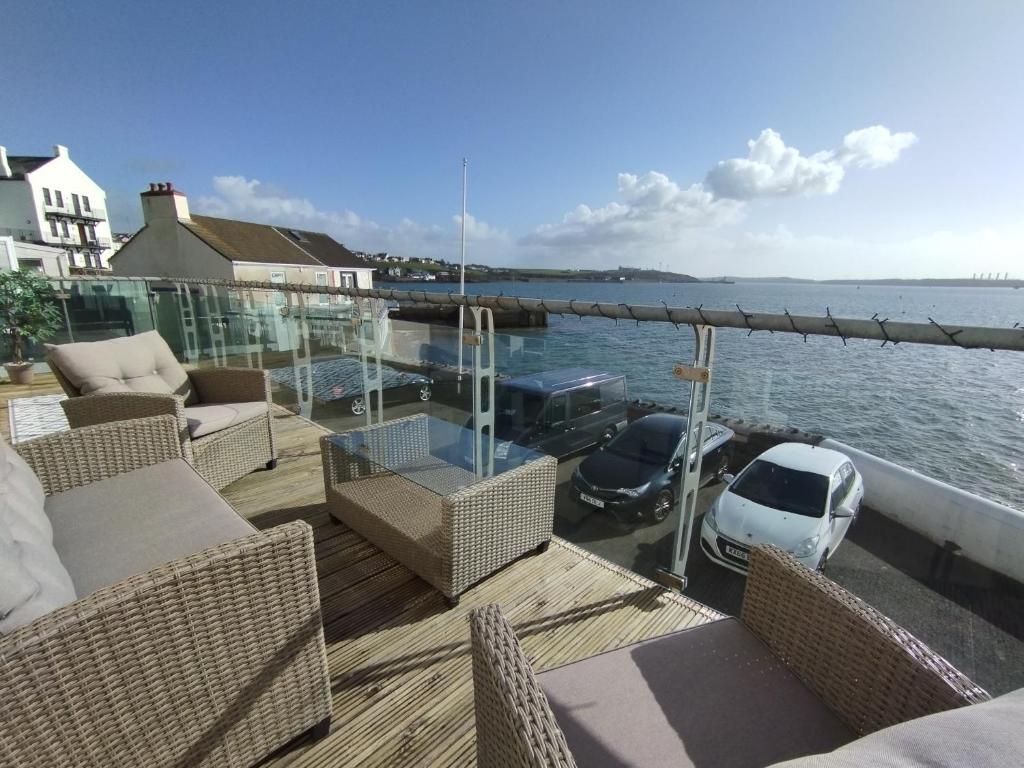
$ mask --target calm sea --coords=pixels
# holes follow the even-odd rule
[[[901,344],[882,348],[877,342],[811,337],[805,342],[797,335],[722,329],[718,330],[711,410],[726,415],[821,433],[981,495],[1024,510],[1024,354]],[[466,292],[657,305],[663,300],[670,305],[730,309],[824,315],[827,306],[835,316],[857,318],[881,317],[901,320],[1009,327],[1024,322],[1024,290],[979,288],[871,287],[776,283],[694,284],[619,283],[471,283]],[[532,353],[529,368],[583,365],[626,373],[631,396],[671,405],[686,405],[687,387],[670,375],[674,363],[693,359],[693,333],[688,327],[587,318],[553,316],[548,329],[515,334],[528,337]]]

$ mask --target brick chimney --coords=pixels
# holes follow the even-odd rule
[[[175,190],[171,182],[150,183],[150,189],[140,194],[145,223],[157,220],[179,219],[190,220],[190,216],[187,198],[183,192]]]
[[[12,174],[8,159],[7,150],[5,146],[0,146],[0,178],[9,178]]]

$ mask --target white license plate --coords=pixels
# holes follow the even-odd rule
[[[744,561],[748,561],[748,553],[744,551],[728,545],[725,545],[725,549],[726,553],[732,556]]]
[[[586,494],[581,493],[580,496],[581,501],[588,503],[598,508],[604,508],[606,503],[602,500],[593,497]]]

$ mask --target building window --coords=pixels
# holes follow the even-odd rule
[[[56,238],[58,235],[57,222],[54,218],[49,221],[51,235]]]
[[[62,208],[64,206],[62,194],[61,190],[56,190],[55,192],[56,206]]]
[[[51,194],[50,190],[47,188],[43,188],[44,204],[48,206],[52,205],[52,201]]]
[[[96,243],[97,239],[95,226],[90,224],[87,228],[90,242]]]
[[[85,211],[91,212],[91,209],[89,199],[87,196],[83,195],[82,198],[82,203]]]
[[[43,263],[41,259],[34,259],[18,258],[18,264],[19,270],[26,271],[32,271],[40,273],[44,272]]]
[[[270,281],[273,283],[286,283],[286,273],[282,271],[270,271]],[[275,305],[282,306],[285,304],[286,298],[284,292],[276,292],[274,296]]]
[[[60,224],[62,235],[65,239],[66,238],[70,237],[68,225],[66,221],[61,221]]]
[[[328,272],[315,272],[315,284],[319,286],[328,286]],[[319,304],[324,305],[329,303],[329,294],[319,294],[318,297]]]

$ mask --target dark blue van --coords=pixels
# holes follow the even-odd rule
[[[624,376],[593,369],[579,368],[564,368],[498,380],[495,384],[495,438],[500,441],[506,441],[559,457],[593,446],[609,439],[626,426],[627,418],[626,384]]]

